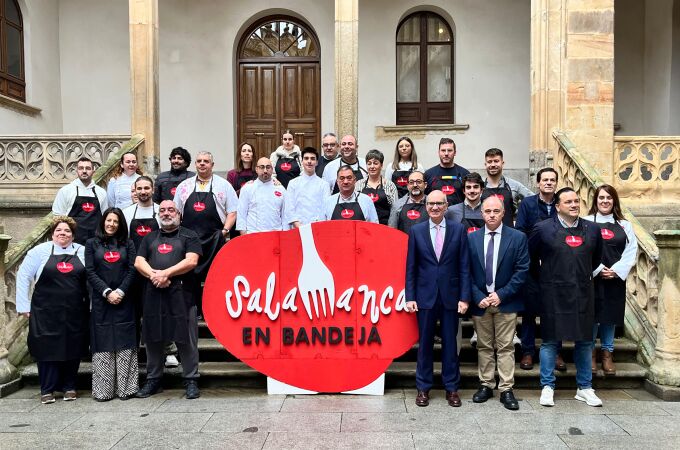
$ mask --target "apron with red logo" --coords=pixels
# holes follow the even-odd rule
[[[404,195],[408,194],[408,178],[414,169],[410,169],[408,170],[397,170],[392,173],[391,180],[397,188],[399,198],[403,197]]]
[[[368,172],[361,166],[359,162],[356,163],[357,168],[356,170],[352,169],[356,179],[356,181],[360,180],[364,178],[364,174],[368,175]],[[339,188],[336,181],[332,191],[332,195],[339,193]],[[354,164],[347,163],[341,159],[340,163],[340,167],[345,165],[349,166],[353,168]]]
[[[503,202],[504,210],[503,224],[510,227],[514,227],[513,217],[514,219],[515,211],[512,192],[508,185],[507,181],[503,177],[502,184],[503,186],[495,187],[497,188],[484,187],[481,197],[482,202],[487,198],[493,196],[498,197]]]
[[[168,200],[173,200],[178,186],[180,183],[190,177],[189,172],[185,170],[184,173],[184,177],[182,178],[176,177],[178,178],[167,180],[161,187],[161,201]]]
[[[371,188],[367,184],[361,192],[367,195],[374,203],[380,224],[386,225],[388,224],[391,206],[390,205],[381,179],[381,183],[375,188]]]
[[[93,197],[79,195],[79,187],[76,185],[76,197],[68,216],[72,218],[76,221],[77,225],[74,241],[79,244],[84,245],[88,238],[94,237],[97,226],[102,215],[100,204],[94,187],[92,189]]]
[[[352,202],[348,202],[340,203],[340,195],[338,195],[338,199],[335,207],[331,216],[331,220],[353,220],[364,221],[365,217],[358,201],[358,192],[355,195],[355,200]]]
[[[613,279],[604,279],[599,276],[595,276],[595,323],[618,325],[623,325],[624,321],[626,297],[626,282],[617,277]],[[602,264],[609,268],[615,263],[620,260],[628,240],[625,231],[617,221],[613,223],[598,223],[601,229],[601,234],[603,239],[602,256]],[[598,217],[595,215],[594,220]]]
[[[138,205],[136,205],[130,224],[130,237],[135,246],[135,249],[138,249],[144,237],[150,233],[159,229],[158,222],[156,218],[156,212],[153,208],[153,213],[151,218],[136,218],[136,214]]]
[[[579,341],[592,339],[594,308],[594,287],[592,277],[592,256],[597,243],[586,239],[587,224],[580,219],[578,227],[565,228],[559,225],[552,241],[545,243],[549,249],[550,257],[541,260],[540,272],[541,306],[541,335],[544,340],[560,340]]]
[[[468,234],[483,228],[485,223],[483,219],[467,218],[466,213],[467,206],[463,204],[462,212],[462,216],[461,223],[465,228]]]
[[[300,165],[297,157],[279,157],[275,168],[277,180],[285,187],[287,188],[289,182],[300,175],[301,171]]]
[[[399,214],[398,229],[408,234],[412,226],[418,223],[426,221],[429,219],[424,203],[406,203],[402,208]]]
[[[91,352],[113,352],[136,347],[135,299],[127,293],[120,303],[116,305],[111,304],[101,294],[91,292],[91,299],[92,303],[90,327],[91,345]],[[127,244],[119,244],[114,238],[107,242],[99,241],[99,245],[94,245],[93,266],[97,276],[110,288],[115,290],[127,275],[129,266],[129,255],[127,249]]]
[[[428,187],[430,191],[437,190],[441,190],[447,197],[447,201],[449,206],[462,202],[464,199],[463,194],[462,178],[457,176],[450,176],[437,176],[433,177],[431,185]]]
[[[87,300],[85,267],[75,253],[69,254],[55,255],[53,245],[51,253],[36,284],[31,300],[31,312],[29,320],[28,346],[31,356],[37,361],[66,361],[79,359],[87,353],[88,315],[89,304]]]

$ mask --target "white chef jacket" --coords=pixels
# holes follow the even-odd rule
[[[635,266],[637,254],[637,239],[630,222],[626,220],[620,220],[619,224],[623,229],[628,239],[620,260],[612,265],[610,269],[616,273],[620,279],[625,280],[634,264]],[[599,214],[596,215],[597,223],[615,223],[613,214],[605,215]],[[605,266],[601,264],[593,271],[594,276],[600,273]],[[592,214],[583,218],[586,220],[595,221]]]
[[[108,202],[111,207],[116,207],[121,209],[125,208],[133,203],[131,193],[131,185],[141,176],[137,173],[133,173],[130,177],[123,173],[119,177],[110,179],[107,188]]]
[[[325,199],[330,196],[331,192],[328,183],[315,174],[310,176],[303,172],[300,176],[295,178],[289,182],[285,198],[285,213],[286,211],[285,223],[290,224],[296,221],[303,225],[325,220],[324,204]]]
[[[284,220],[285,214],[285,203],[286,189],[280,185],[275,185],[271,180],[265,183],[258,179],[243,186],[240,191],[239,203],[237,215],[236,228],[239,231],[246,231],[247,233],[288,229],[288,227]]]
[[[53,215],[67,216],[72,208],[77,195],[88,197],[94,197],[95,193],[99,202],[101,212],[105,211],[109,206],[106,191],[92,182],[86,187],[78,177],[75,180],[59,189],[53,203],[52,209]],[[94,186],[94,195],[92,190]]]

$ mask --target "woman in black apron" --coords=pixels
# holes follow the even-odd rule
[[[41,244],[30,250],[21,265],[17,275],[17,312],[29,318],[28,347],[31,356],[37,361],[41,392],[41,401],[44,404],[55,402],[54,392],[64,392],[65,401],[76,399],[76,381],[80,360],[87,352],[88,341],[87,336],[89,303],[87,298],[86,273],[84,262],[84,247],[72,241],[77,224],[71,217],[58,216],[53,219],[50,230],[53,241]],[[33,294],[29,303],[28,294],[31,282],[35,282]]]
[[[397,142],[393,160],[386,168],[385,177],[393,182],[397,189],[399,199],[408,193],[408,178],[411,172],[415,170],[423,171],[423,167],[417,163],[417,155],[413,141],[408,137],[401,137]]]
[[[592,366],[593,373],[597,370],[596,363],[597,353],[595,349],[595,342],[599,331],[601,346],[602,369],[605,375],[613,375],[617,372],[613,360],[615,327],[624,325],[624,320],[626,297],[626,278],[630,270],[635,263],[637,252],[637,240],[630,223],[623,219],[618,195],[614,187],[607,185],[602,185],[595,190],[589,214],[585,219],[595,221],[600,227],[603,240],[602,265],[598,268],[599,272],[595,279],[595,322],[593,330],[593,343]]]
[[[257,176],[253,168],[255,159],[255,151],[251,144],[243,142],[240,147],[239,155],[237,164],[237,168],[228,171],[227,175],[227,179],[234,189],[237,195],[239,195],[241,187],[249,181],[257,179]]]
[[[130,293],[136,273],[134,266],[136,251],[133,241],[128,238],[127,225],[122,211],[117,208],[109,208],[104,213],[95,236],[86,243],[85,257],[87,276],[90,285],[91,311],[90,330],[92,358],[92,398],[98,401],[109,401],[117,395],[122,401],[131,398],[138,391],[138,370],[135,313],[135,303]]]
[[[388,224],[391,207],[398,199],[396,185],[381,175],[384,158],[383,154],[378,150],[373,149],[368,152],[366,156],[366,161],[368,178],[358,181],[356,190],[369,196],[373,202],[378,215],[379,223],[384,225]]]
[[[291,180],[299,176],[301,172],[300,148],[294,142],[294,137],[290,130],[286,130],[282,136],[282,144],[271,154],[270,159],[274,168],[276,179],[286,188]]]

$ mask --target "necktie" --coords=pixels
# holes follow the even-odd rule
[[[494,245],[494,236],[497,232],[490,232],[490,239],[488,243],[485,261],[485,281],[487,286],[491,286],[494,280],[493,275],[493,267]]]
[[[441,226],[439,225],[435,225],[436,229],[435,242],[435,253],[438,260],[439,260],[442,252],[443,246],[443,234],[441,230]]]

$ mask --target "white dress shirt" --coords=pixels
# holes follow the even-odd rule
[[[637,250],[638,245],[636,236],[630,222],[626,220],[620,220],[619,224],[623,229],[628,239],[620,260],[613,264],[610,268],[617,274],[620,279],[625,280],[631,269],[636,264]],[[598,213],[596,217],[598,223],[614,223],[615,220],[612,214],[606,215],[602,215]],[[594,270],[594,275],[599,274],[605,266],[601,264]],[[585,220],[595,221],[593,216],[591,215],[584,217]]]
[[[347,203],[358,202],[364,216],[365,221],[369,222],[378,223],[378,216],[373,201],[366,194],[354,192],[349,198],[342,197],[340,193],[338,193],[326,198],[324,204],[325,220],[331,220],[332,215],[336,205],[339,203]]]
[[[497,269],[498,257],[501,240],[501,237],[503,225],[502,222],[495,231],[494,240],[493,267],[493,282],[491,285],[487,285],[487,291],[491,293],[495,292],[495,280]],[[486,263],[486,257],[488,246],[491,238],[490,231],[485,224],[484,231],[484,254],[483,254],[485,265]]]
[[[273,180],[263,183],[259,178],[251,184],[246,184],[241,188],[237,215],[236,228],[239,231],[246,231],[247,233],[269,231],[279,231],[284,229],[285,204],[286,189],[280,185],[274,185]],[[288,229],[287,223],[285,229]]]
[[[237,211],[238,205],[238,198],[232,185],[225,179],[217,175],[213,175],[211,181],[204,184],[198,183],[198,192],[209,192],[211,187],[217,208],[218,214],[223,223],[226,219],[227,214]],[[189,196],[193,193],[196,186],[197,175],[181,182],[178,186],[173,200],[178,210],[183,214],[184,208],[184,204]]]
[[[129,176],[123,173],[119,177],[110,179],[107,186],[107,190],[108,202],[111,207],[115,207],[123,209],[132,204],[131,187],[132,185],[140,175],[134,172],[131,176]]]
[[[106,191],[92,182],[86,187],[78,177],[75,180],[59,189],[53,203],[52,209],[53,215],[67,216],[73,205],[77,195],[88,197],[94,197],[95,193],[99,202],[101,212],[105,211],[109,206]],[[94,186],[94,195],[92,189]]]
[[[344,165],[349,165],[354,171],[361,170],[364,179],[368,177],[367,168],[365,158],[361,157],[357,157],[357,162],[353,164],[348,164],[341,159],[343,158],[338,158],[330,162],[325,166],[322,178],[328,183],[332,192],[336,186],[337,172],[340,167]]]
[[[152,203],[152,206],[144,207],[137,204],[133,204],[124,209],[123,213],[127,223],[128,229],[128,233],[130,233],[131,222],[133,218],[138,219],[148,219],[154,217],[154,214],[160,228],[160,218],[158,214],[159,210],[159,205]]]
[[[286,215],[285,222],[290,225],[294,222],[298,222],[303,225],[325,220],[324,205],[325,199],[330,196],[331,192],[327,183],[315,174],[309,176],[303,170],[303,173],[289,182],[285,198],[285,209]]]

